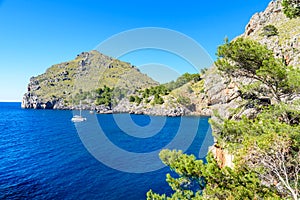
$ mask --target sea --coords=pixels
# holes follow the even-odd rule
[[[151,189],[156,193],[169,195],[173,192],[166,181],[166,174],[170,172],[172,176],[177,176],[169,168],[164,166],[158,157],[158,153],[163,149],[177,149],[189,154],[194,154],[195,158],[204,159],[209,146],[213,144],[213,139],[207,117],[170,117],[124,114],[94,114],[84,110],[82,114],[88,120],[84,122],[75,123],[70,120],[79,111],[57,110],[44,110],[22,109],[20,103],[6,103],[0,103],[0,199],[103,199],[107,200],[128,199],[132,200],[139,199],[146,199],[146,193]]]

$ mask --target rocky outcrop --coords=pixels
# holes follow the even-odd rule
[[[288,65],[300,67],[300,18],[292,19],[287,18],[282,11],[281,0],[276,1],[271,1],[265,11],[258,13],[254,14],[245,28],[245,32],[241,37],[248,37],[257,41],[265,45],[270,49],[274,51],[274,55],[279,58],[282,58],[286,63]],[[274,25],[278,30],[278,34],[273,36],[263,36],[263,28],[268,25]]]
[[[209,150],[213,155],[217,162],[220,168],[226,167],[233,168],[234,168],[234,155],[230,154],[227,149],[224,149],[220,147],[215,144],[209,148]]]
[[[257,32],[265,25],[269,22],[271,18],[277,18],[279,17],[277,16],[282,14],[282,10],[281,1],[271,1],[265,11],[259,13],[255,13],[251,18],[249,22],[246,26],[244,35],[248,36],[253,35]]]
[[[124,113],[141,114],[152,115],[167,116],[174,117],[179,116],[190,115],[191,113],[188,109],[182,106],[178,105],[174,106],[158,105],[151,105],[143,103],[141,103],[138,105],[135,103],[130,103],[127,98],[120,101],[117,106],[112,109],[113,114],[114,113]]]
[[[53,109],[55,105],[59,104],[57,99],[53,99],[45,101],[35,94],[36,91],[40,90],[41,86],[40,88],[39,81],[37,81],[33,76],[30,80],[30,84],[29,82],[27,89],[28,91],[23,97],[21,107],[25,109],[33,108],[34,109]]]
[[[204,110],[205,114],[207,114],[212,115],[214,110],[218,111],[219,114],[223,117],[228,118],[230,114],[229,111],[230,108],[237,108],[240,103],[241,99],[239,92],[238,86],[235,81],[239,81],[237,80],[233,81],[226,78],[219,72],[218,71],[214,65],[211,69],[209,69],[203,78],[204,80],[204,89],[206,97],[204,100],[206,102],[207,106],[208,109]],[[203,112],[201,109],[199,112]]]

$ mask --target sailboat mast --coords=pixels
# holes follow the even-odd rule
[[[80,116],[82,116],[81,111],[82,113],[81,103],[81,99],[80,102]]]

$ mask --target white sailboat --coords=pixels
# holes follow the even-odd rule
[[[83,117],[82,118],[82,114],[81,101],[80,102],[80,115],[74,115],[71,120],[71,121],[76,122],[82,122],[87,120],[87,118]]]

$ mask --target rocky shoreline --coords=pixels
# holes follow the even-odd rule
[[[79,109],[92,111],[99,114],[105,114],[126,113],[143,115],[166,116],[172,117],[185,116],[210,116],[208,115],[204,115],[198,112],[192,112],[186,108],[182,106],[182,107],[179,106],[171,108],[172,107],[156,106],[148,107],[144,104],[137,105],[134,103],[130,103],[127,99],[123,99],[118,105],[110,107],[103,105],[95,106],[97,105],[87,105],[83,104],[82,106],[77,105],[71,106],[66,106],[59,100],[53,100],[44,102],[36,96],[32,96],[28,95],[24,95],[21,106],[24,109],[43,109],[66,110],[79,110]]]

